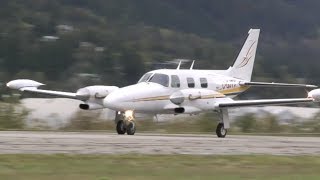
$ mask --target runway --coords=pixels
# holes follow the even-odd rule
[[[12,131],[2,131],[0,134],[0,154],[125,154],[129,153],[134,154],[183,154],[206,155],[247,155],[258,154],[281,155],[320,155],[320,138],[316,137],[285,137],[263,136],[229,136],[224,139],[217,138],[215,135],[173,135],[147,134],[139,133],[133,136],[123,135],[118,135],[114,133],[80,132],[46,132]]]

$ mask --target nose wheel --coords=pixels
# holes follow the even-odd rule
[[[126,128],[125,124],[123,120],[121,120],[117,122],[117,124],[116,129],[118,134],[125,134],[126,132]]]
[[[224,128],[224,124],[223,123],[219,123],[217,126],[216,131],[217,136],[220,138],[225,138],[227,134],[227,129]]]
[[[134,122],[130,121],[129,121],[126,128],[127,130],[127,135],[134,135],[136,130],[136,126]]]
[[[129,111],[121,112],[117,111],[115,117],[116,129],[117,133],[122,135],[123,134],[127,133],[127,135],[134,135],[136,131],[136,125],[134,121],[134,113],[133,111]]]
[[[116,130],[118,134],[122,135],[126,133],[128,134],[126,135],[134,135],[136,130],[136,126],[134,122],[132,121],[124,122],[126,121],[121,120],[117,122]]]

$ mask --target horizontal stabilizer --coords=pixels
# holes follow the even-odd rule
[[[274,83],[258,82],[240,82],[240,85],[247,86],[251,86],[268,87],[295,87],[312,88],[316,88],[319,87],[315,85],[301,84],[296,84],[280,83]]]

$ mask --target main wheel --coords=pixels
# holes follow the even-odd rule
[[[136,130],[136,127],[134,122],[130,121],[127,126],[126,128],[127,130],[127,135],[134,135]]]
[[[224,124],[223,123],[219,123],[217,126],[216,133],[219,138],[224,138],[227,134],[227,129],[224,128]]]
[[[117,122],[117,126],[116,129],[118,134],[125,134],[126,133],[126,129],[125,124],[123,120],[121,120]]]

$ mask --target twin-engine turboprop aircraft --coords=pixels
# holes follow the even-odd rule
[[[255,82],[251,82],[251,78],[256,52],[260,30],[258,29],[250,29],[248,37],[240,53],[232,66],[226,70],[194,70],[192,65],[190,69],[180,69],[180,63],[177,69],[164,69],[151,71],[142,76],[137,84],[119,88],[115,86],[91,86],[80,89],[75,93],[37,89],[44,84],[31,80],[21,79],[8,82],[7,86],[12,89],[16,89],[22,91],[56,96],[59,97],[78,99],[84,102],[78,106],[82,109],[89,110],[108,108],[116,111],[115,119],[117,134],[124,134],[133,135],[136,130],[134,119],[134,113],[161,114],[195,114],[213,111],[219,113],[220,121],[216,129],[216,133],[218,137],[225,137],[230,126],[228,114],[228,109],[247,106],[253,106],[274,105],[304,103],[316,101],[320,101],[320,89],[311,91],[306,98],[286,99],[234,100],[232,98],[243,92],[252,86],[273,87],[295,87],[314,88],[318,87],[313,85],[295,84]]]

